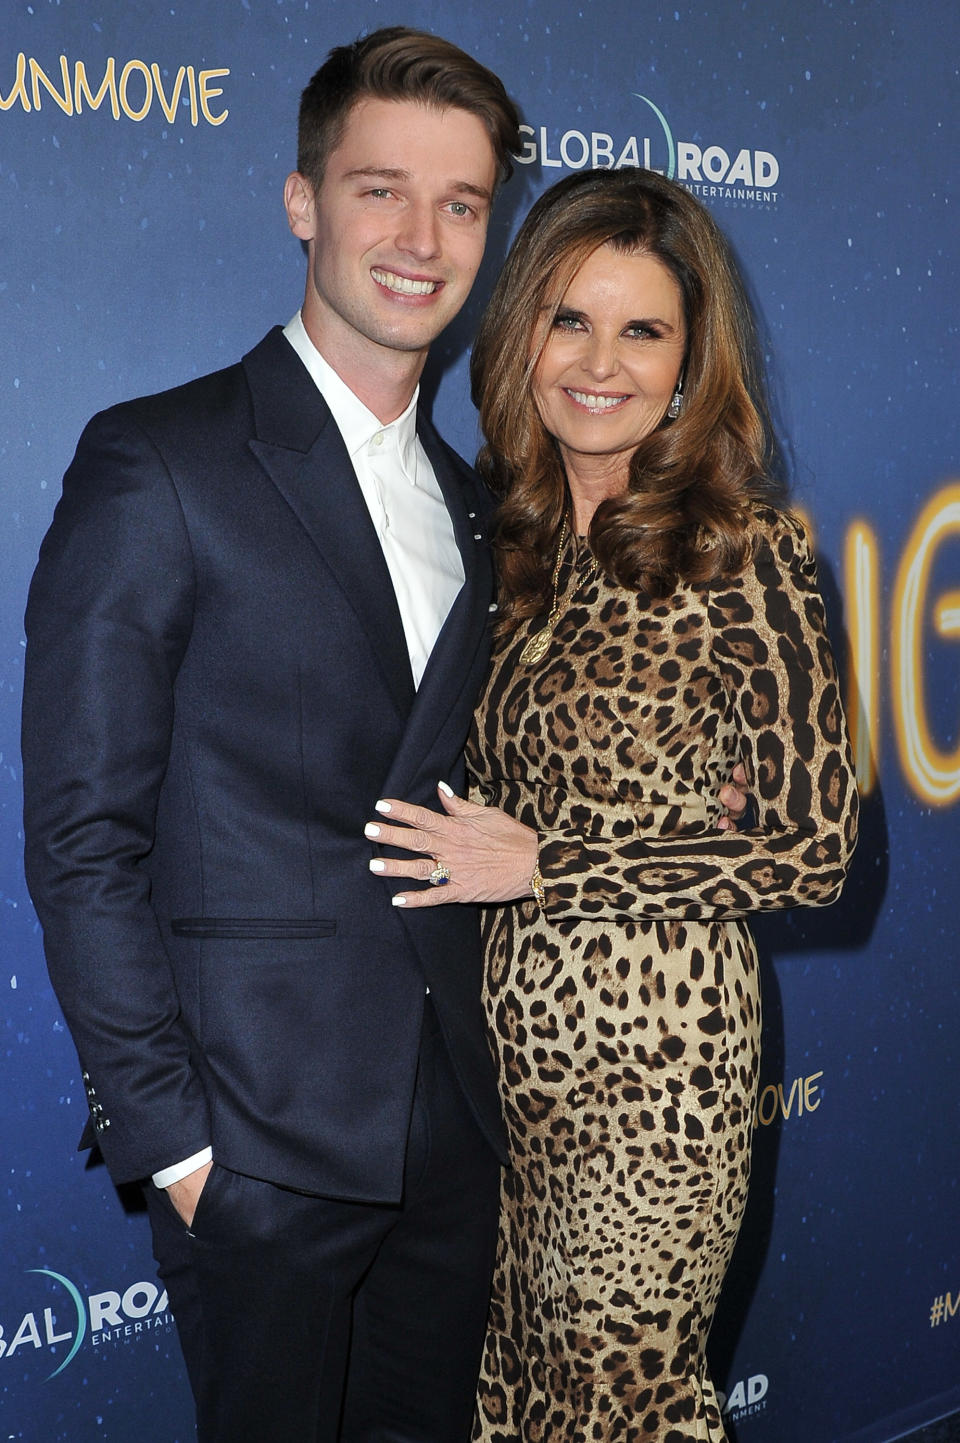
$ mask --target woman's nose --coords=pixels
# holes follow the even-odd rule
[[[604,379],[615,373],[618,368],[618,363],[615,338],[601,335],[594,331],[589,338],[583,361],[584,370],[596,379]]]

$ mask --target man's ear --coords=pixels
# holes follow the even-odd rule
[[[284,204],[291,232],[298,238],[304,241],[313,240],[315,231],[315,195],[312,183],[302,174],[295,171],[288,176],[284,185]]]

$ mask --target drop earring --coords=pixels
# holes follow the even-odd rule
[[[682,382],[678,382],[677,386],[667,409],[667,415],[670,420],[676,420],[680,415],[683,405],[684,400],[682,388]]]

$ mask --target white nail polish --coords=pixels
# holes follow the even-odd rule
[[[375,804],[375,810],[382,813],[388,813],[391,811],[391,807],[389,803],[383,800],[378,800]]]
[[[438,784],[438,788],[446,797],[453,798],[455,794],[452,788],[445,781],[440,781]]]
[[[401,894],[396,894],[391,899],[391,904],[396,907],[405,906],[407,898]]]
[[[385,868],[385,862],[377,857],[369,861],[369,868],[371,872],[380,873],[384,872]]]
[[[380,828],[377,824],[371,823],[365,824],[364,835],[369,838],[376,838],[380,836]]]

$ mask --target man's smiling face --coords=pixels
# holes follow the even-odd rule
[[[331,365],[348,370],[384,359],[382,350],[422,354],[458,312],[468,295],[482,258],[496,175],[494,149],[481,119],[459,108],[438,109],[413,102],[364,98],[350,112],[341,141],[328,157],[321,186],[304,207],[293,208],[288,180],[288,212],[294,233],[309,244],[309,272],[303,314],[307,331]]]

